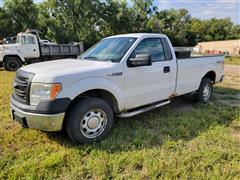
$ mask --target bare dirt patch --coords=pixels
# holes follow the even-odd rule
[[[175,109],[176,111],[180,112],[195,111],[194,104],[198,103],[197,102],[196,103],[191,95],[185,95],[185,96],[174,98],[176,99],[172,99],[171,103],[168,105],[171,109]]]

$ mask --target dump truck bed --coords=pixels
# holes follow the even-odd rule
[[[67,56],[80,55],[83,51],[83,44],[81,43],[77,43],[79,44],[41,44],[41,55],[44,56]]]

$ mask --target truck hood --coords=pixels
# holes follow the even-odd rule
[[[14,50],[12,49],[16,50],[15,49],[17,50],[20,45],[16,43],[14,44],[6,44],[0,45],[0,49],[3,50],[7,50],[5,51],[10,50]]]
[[[76,79],[78,77],[80,77],[76,75],[86,76],[90,76],[89,75],[93,76],[97,74],[98,74],[99,71],[103,71],[103,69],[106,73],[106,69],[111,69],[116,63],[109,62],[93,61],[88,60],[72,59],[65,59],[63,60],[59,60],[43,62],[25,66],[21,68],[21,70],[33,73],[35,74],[33,81],[38,82],[47,82],[60,81],[66,77],[71,75],[72,79]]]
[[[13,43],[15,44],[6,44],[0,45],[1,47],[6,48],[10,48],[19,47],[21,45],[17,43]]]

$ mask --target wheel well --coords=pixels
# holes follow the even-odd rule
[[[17,55],[5,55],[3,59],[3,62],[7,60],[9,57],[13,57],[18,58],[23,64],[23,62],[19,56]]]
[[[208,78],[212,80],[213,82],[214,83],[215,83],[216,77],[216,75],[214,71],[210,71],[202,78]]]
[[[97,97],[104,100],[112,107],[114,112],[119,112],[118,104],[116,99],[114,95],[113,94],[106,90],[100,89],[95,89],[93,90],[89,90],[79,95],[74,99],[73,99],[68,108],[67,111],[73,107],[75,103],[82,99],[89,97]]]

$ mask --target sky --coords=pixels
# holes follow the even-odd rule
[[[236,24],[240,24],[240,0],[154,0],[154,5],[158,7],[159,10],[174,8],[177,9],[183,8],[187,9],[192,16],[192,17],[196,17],[202,19],[207,19],[215,17],[215,18],[219,18],[230,17],[232,21]],[[34,2],[38,3],[44,1],[42,0],[34,0]],[[4,0],[0,0],[0,6],[2,6]]]
[[[230,17],[232,21],[236,24],[240,24],[240,0],[154,0],[154,5],[158,7],[160,10],[174,8],[178,9],[183,8],[187,9],[192,16],[192,17],[196,17],[202,19],[207,19],[215,17],[218,18]]]

